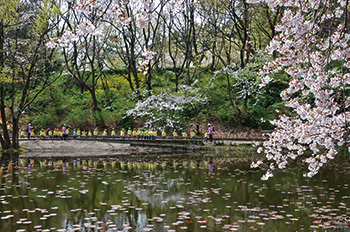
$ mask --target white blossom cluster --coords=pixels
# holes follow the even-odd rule
[[[183,11],[184,7],[184,1],[182,0],[169,0],[166,5],[165,8],[166,12],[171,13],[175,13]]]
[[[146,75],[149,69],[149,65],[150,61],[154,58],[154,55],[157,54],[149,49],[146,49],[142,54],[143,58],[139,60],[139,66],[138,70],[143,72],[144,75]]]
[[[344,0],[315,0],[297,1],[291,0],[275,1],[265,0],[270,7],[283,6],[287,8],[281,22],[275,29],[281,33],[273,39],[267,48],[267,52],[271,54],[275,52],[279,54],[277,58],[270,62],[261,70],[261,74],[265,75],[262,86],[271,80],[269,75],[283,69],[291,78],[288,88],[281,93],[282,98],[286,101],[286,105],[292,109],[291,116],[283,115],[271,122],[276,128],[258,151],[265,153],[267,161],[270,165],[268,171],[261,179],[265,180],[272,176],[274,168],[282,169],[287,167],[288,162],[295,159],[300,159],[308,166],[308,173],[304,176],[311,177],[316,175],[322,166],[337,155],[341,151],[349,148],[349,125],[350,119],[348,90],[350,82],[350,76],[348,68],[350,68],[350,39],[349,28],[345,28],[344,20],[348,18],[349,2]],[[262,164],[261,160],[251,166],[256,167]],[[333,65],[335,61],[340,65]],[[262,2],[254,0],[253,2]]]
[[[260,76],[256,74],[256,70],[258,70],[262,65],[262,64],[266,62],[266,58],[262,52],[258,51],[256,56],[254,58],[255,60],[247,64],[247,66],[243,68],[239,67],[240,68],[230,65],[228,65],[219,70],[214,72],[214,76],[213,79],[217,78],[219,74],[229,75],[232,82],[231,87],[235,87],[235,95],[241,99],[245,99],[249,98],[253,100],[253,105],[257,103],[261,98],[262,94],[265,90],[262,87],[269,83],[272,79],[268,77],[264,77],[260,79]]]
[[[135,118],[140,117],[146,119],[145,127],[153,127],[159,125],[161,126],[159,127],[177,128],[180,122],[179,119],[179,115],[186,105],[197,104],[203,104],[206,102],[206,98],[197,96],[199,92],[194,88],[186,86],[181,86],[178,93],[173,93],[169,90],[164,90],[160,93],[156,95],[152,95],[143,101],[139,101],[133,109],[127,111],[126,116],[132,116]]]

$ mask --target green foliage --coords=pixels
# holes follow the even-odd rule
[[[4,22],[1,22],[5,25],[12,24],[18,18],[18,14],[16,10],[19,5],[20,5],[20,1],[16,0],[0,0],[0,19]]]
[[[75,81],[66,76],[60,79],[43,93],[34,103],[27,113],[26,121],[43,128],[50,127],[60,127],[64,122],[72,128],[88,129],[97,126],[115,128],[125,128],[137,126],[143,126],[144,118],[134,118],[130,116],[125,117],[125,113],[135,106],[137,99],[130,100],[131,91],[128,84],[122,76],[113,72],[106,72],[104,79],[104,84],[98,83],[96,93],[100,110],[92,114],[92,101],[89,92],[81,89]],[[175,116],[179,119],[179,124],[186,128],[188,123],[194,120],[207,121],[220,121],[225,123],[228,127],[247,126],[252,128],[271,129],[271,125],[267,122],[279,115],[279,111],[286,111],[280,98],[279,94],[288,84],[288,76],[282,72],[275,74],[272,82],[267,85],[261,93],[254,93],[246,97],[242,97],[242,90],[247,86],[239,80],[243,79],[257,86],[260,78],[257,73],[263,62],[262,60],[257,60],[243,70],[235,69],[234,78],[231,73],[230,79],[232,86],[233,105],[229,99],[226,75],[219,74],[211,84],[211,80],[215,73],[207,68],[199,68],[197,74],[198,81],[195,86],[203,96],[207,96],[207,103],[203,105],[187,105]],[[153,85],[153,94],[158,94],[167,87],[172,89],[174,85],[174,73],[170,70],[160,70],[152,71]],[[260,121],[263,117],[266,121]]]
[[[209,106],[203,110],[203,114],[208,116],[210,120],[221,120],[231,126],[238,125],[246,126],[252,128],[267,129],[271,129],[271,124],[267,122],[280,114],[275,110],[285,110],[282,106],[280,95],[281,91],[287,87],[288,83],[288,76],[283,72],[278,73],[271,77],[274,80],[262,89],[259,89],[260,77],[258,74],[260,68],[266,63],[266,59],[262,56],[257,56],[244,68],[227,68],[219,71],[220,73],[216,75],[213,88],[208,91],[208,96]],[[229,92],[228,83],[230,83],[231,89],[230,94]],[[229,96],[231,93],[231,100]]]

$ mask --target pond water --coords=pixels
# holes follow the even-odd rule
[[[300,171],[292,170],[276,173],[274,177],[266,181],[259,180],[264,170],[251,170],[248,162],[235,162],[229,159],[213,159],[211,164],[209,160],[170,158],[162,160],[124,160],[110,158],[106,159],[62,160],[51,161],[45,160],[29,160],[19,159],[18,163],[7,166],[1,170],[0,207],[0,231],[236,231],[325,231],[349,231],[350,201],[349,178],[350,169],[325,169],[312,179],[304,178]]]

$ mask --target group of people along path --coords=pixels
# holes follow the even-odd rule
[[[196,140],[196,133],[194,129],[193,129],[188,136],[186,130],[179,130],[173,129],[172,134],[167,134],[165,130],[159,131],[155,129],[133,128],[133,129],[129,127],[127,130],[123,128],[118,132],[113,128],[109,130],[105,129],[101,132],[96,128],[93,130],[89,130],[71,129],[64,124],[61,129],[55,128],[52,131],[50,128],[46,129],[40,129],[38,133],[36,133],[33,125],[29,123],[27,128],[22,128],[20,131],[20,138],[25,139],[23,138],[32,139],[36,138],[45,139],[51,139],[56,138],[65,140],[69,138],[78,139],[83,138],[87,138],[94,139],[101,138],[105,139],[110,138],[114,139],[118,138],[122,139],[147,140],[156,140],[157,138],[166,139],[189,139]],[[204,142],[213,142],[214,127],[209,123],[208,128],[204,133]]]

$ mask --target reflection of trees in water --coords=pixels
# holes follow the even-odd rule
[[[184,168],[175,169],[171,167],[164,169],[160,162],[140,163],[133,163],[131,171],[122,171],[111,166],[87,164],[81,162],[82,166],[78,168],[70,164],[65,174],[53,164],[44,169],[36,165],[30,168],[26,162],[22,162],[22,166],[12,165],[3,166],[4,174],[1,180],[4,189],[3,194],[17,196],[27,195],[29,198],[19,197],[14,200],[6,198],[10,205],[4,206],[4,210],[10,209],[19,211],[17,218],[27,218],[32,221],[32,225],[41,224],[45,228],[55,227],[59,228],[72,229],[74,225],[81,225],[85,231],[94,231],[83,224],[90,221],[92,225],[98,225],[97,221],[105,222],[109,219],[121,229],[127,224],[135,231],[140,231],[150,223],[147,219],[157,217],[161,214],[166,213],[166,223],[176,221],[179,211],[185,210],[193,214],[200,215],[206,217],[207,213],[197,210],[201,208],[210,208],[210,216],[217,217],[224,215],[230,216],[225,223],[231,224],[240,219],[246,220],[251,216],[259,216],[260,212],[269,215],[269,210],[278,211],[277,205],[293,202],[283,210],[294,214],[295,210],[302,207],[301,213],[297,213],[302,223],[307,224],[310,218],[301,219],[305,213],[309,214],[313,213],[315,204],[306,204],[313,197],[318,197],[317,201],[325,203],[332,194],[348,195],[348,185],[350,176],[340,175],[341,181],[334,183],[329,178],[339,173],[335,170],[328,170],[315,177],[316,182],[303,178],[301,172],[280,173],[275,177],[266,182],[260,180],[260,171],[252,171],[239,165],[227,165],[226,169],[214,159],[215,168],[212,175],[208,176],[208,168],[204,162],[198,161],[190,163]],[[30,213],[22,209],[48,209],[48,214],[55,213],[58,215],[43,221],[39,219],[44,213],[40,212]],[[271,230],[285,231],[281,225],[266,223],[265,227],[274,226]],[[3,221],[0,231],[11,231],[14,227],[10,224],[5,226]],[[116,209],[113,216],[110,211],[110,206],[119,204],[124,210]],[[176,206],[180,204],[185,208],[179,208],[169,211],[169,206]],[[208,228],[215,228],[214,221],[208,221]],[[71,195],[72,198],[62,199],[59,195]],[[155,223],[154,231],[160,231],[156,227],[165,224]],[[58,210],[51,210],[51,206],[58,206]],[[79,193],[82,190],[90,190],[85,194]],[[340,184],[346,184],[346,189],[341,188]],[[55,193],[49,195],[44,189]],[[337,189],[345,193],[334,193]],[[96,217],[95,221],[86,218]],[[37,197],[45,194],[46,198]],[[328,182],[321,181],[328,178]],[[297,200],[301,204],[294,204]],[[268,207],[273,204],[277,207]]]
[[[2,152],[1,155],[0,159],[0,163],[1,167],[6,168],[10,163],[15,164],[19,163],[18,162],[19,153],[8,153]]]
[[[149,208],[153,208],[165,206],[165,204],[161,202],[166,202],[166,204],[174,203],[178,201],[182,198],[184,198],[184,194],[173,191],[164,191],[160,189],[164,188],[159,184],[153,184],[147,188],[141,188],[132,187],[128,189],[135,195],[139,202],[147,202]],[[167,186],[172,185],[176,185],[176,183],[171,183]]]

